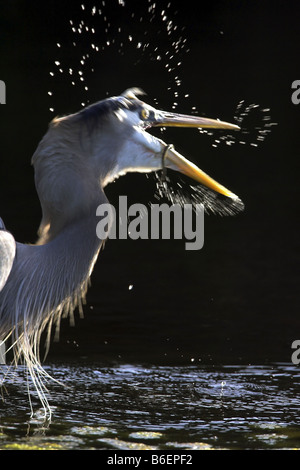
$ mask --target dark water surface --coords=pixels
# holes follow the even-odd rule
[[[14,382],[8,380],[6,401],[1,403],[0,428],[0,449],[83,449],[155,450],[160,449],[292,449],[300,447],[299,404],[300,369],[295,366],[286,364],[277,364],[266,366],[179,367],[124,365],[109,367],[94,365],[60,365],[47,366],[46,370],[57,379],[63,381],[66,387],[49,383],[50,400],[53,413],[52,423],[47,427],[43,426],[38,403],[32,394],[35,415],[31,420],[25,381],[20,367]]]

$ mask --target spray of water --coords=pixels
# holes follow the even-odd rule
[[[122,71],[122,67],[126,67],[126,76],[130,75],[128,68],[133,68],[133,76],[139,80],[148,73],[150,79],[157,74],[163,74],[167,100],[171,105],[172,110],[176,110],[179,99],[191,104],[190,114],[199,114],[188,91],[184,89],[181,73],[185,58],[189,52],[188,40],[186,36],[186,28],[177,24],[178,13],[171,2],[155,2],[151,0],[142,0],[140,10],[133,10],[129,2],[122,0],[102,0],[94,4],[82,3],[74,19],[69,19],[70,41],[66,44],[57,41],[57,52],[50,75],[52,86],[48,92],[50,103],[49,109],[51,113],[59,111],[59,101],[55,104],[57,94],[53,90],[60,87],[60,81],[77,102],[84,106],[99,99],[99,94],[109,96],[115,94],[114,82],[119,92]],[[256,104],[248,104],[243,100],[237,104],[234,116],[236,123],[241,127],[241,131],[232,133],[224,131],[215,132],[199,128],[199,132],[210,140],[212,148],[236,145],[258,147],[265,139],[276,123],[272,122],[269,109]],[[206,212],[223,215],[233,215],[243,210],[244,206],[240,199],[232,200],[220,195],[200,185],[191,185],[187,181],[172,174],[172,180],[168,178],[162,180],[159,173],[155,175],[156,189],[156,198],[164,197],[173,203],[183,204],[188,203],[204,205]],[[104,81],[104,71],[108,66],[109,82]],[[154,103],[159,107],[159,100],[153,96]]]
[[[134,77],[139,80],[139,75],[149,75],[149,82],[158,74],[163,73],[166,78],[168,96],[172,101],[172,109],[176,109],[179,93],[178,89],[181,85],[180,70],[184,54],[188,53],[187,40],[184,36],[184,27],[180,27],[176,22],[177,13],[170,2],[163,7],[157,3],[149,0],[142,1],[138,13],[129,2],[117,0],[106,1],[102,0],[95,5],[81,4],[80,11],[75,14],[76,20],[71,18],[69,22],[70,34],[70,41],[64,44],[59,40],[56,45],[57,49],[55,58],[49,74],[51,80],[48,93],[49,99],[49,109],[51,113],[62,112],[59,108],[59,101],[56,101],[57,91],[61,87],[76,98],[80,96],[80,105],[85,106],[105,95],[109,96],[115,94],[116,90],[112,88],[115,82],[119,91],[120,84],[124,79],[122,72],[126,71],[126,75],[130,74],[131,69]],[[97,84],[97,96],[95,96],[93,88],[90,84],[95,82],[95,77],[99,77]],[[107,68],[110,83],[104,80],[105,68]],[[154,102],[157,103],[157,98],[153,97]],[[130,82],[127,87],[132,86]]]
[[[206,213],[224,216],[229,215],[235,215],[244,210],[244,204],[239,198],[231,199],[205,187],[200,184],[192,185],[176,174],[172,174],[172,180],[167,176],[162,178],[160,172],[155,175],[156,179],[156,189],[155,197],[160,200],[163,198],[169,201],[173,204],[178,204],[182,206],[186,204],[191,204],[194,209],[197,204],[202,204]]]

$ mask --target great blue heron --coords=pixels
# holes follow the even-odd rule
[[[232,200],[238,200],[237,196],[215,181],[161,140],[149,134],[146,129],[156,126],[173,126],[203,128],[240,129],[235,125],[217,120],[158,111],[138,98],[139,89],[130,89],[118,97],[109,98],[87,107],[74,114],[54,119],[34,154],[32,160],[35,172],[35,182],[42,209],[42,219],[36,244],[19,244],[1,223],[0,234],[0,340],[6,341],[10,336],[16,362],[23,358],[45,409],[49,410],[42,379],[45,372],[41,365],[39,350],[41,333],[48,327],[48,346],[52,325],[59,324],[62,313],[71,312],[80,304],[86,293],[88,281],[103,243],[96,235],[96,225],[99,220],[96,216],[96,208],[107,201],[104,191],[105,186],[119,176],[129,172],[149,172],[159,170],[163,166],[183,173],[206,186]]]

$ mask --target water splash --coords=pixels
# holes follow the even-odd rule
[[[166,101],[173,111],[177,109],[179,101],[189,103],[191,114],[200,114],[190,94],[184,87],[181,73],[184,62],[190,51],[185,26],[179,25],[178,12],[172,2],[159,4],[149,0],[145,0],[133,6],[123,0],[102,0],[95,3],[86,1],[79,6],[79,11],[74,10],[75,19],[69,19],[70,40],[64,43],[59,39],[56,44],[57,53],[49,74],[51,85],[47,91],[50,103],[49,108],[51,114],[65,112],[65,109],[60,109],[60,95],[65,96],[66,91],[77,112],[78,102],[83,107],[105,95],[110,96],[123,91],[119,89],[121,76],[132,81],[126,85],[131,86],[136,82],[147,91],[147,83],[152,84],[153,76],[162,76],[167,96]],[[276,123],[272,122],[269,109],[256,104],[246,104],[244,99],[237,104],[234,116],[236,123],[241,126],[241,131],[237,133],[219,132],[215,134],[212,130],[199,129],[200,133],[210,138],[212,147],[216,148],[222,145],[230,146],[234,144],[258,146],[263,142]],[[154,95],[153,100],[155,105],[159,105],[159,100]],[[146,86],[141,86],[143,80]]]
[[[184,87],[181,73],[184,61],[190,51],[185,27],[177,23],[178,13],[171,2],[164,4],[148,0],[141,2],[133,7],[123,0],[102,1],[91,4],[87,2],[81,4],[79,12],[74,12],[75,19],[69,19],[70,41],[64,44],[61,40],[56,41],[57,51],[52,70],[48,73],[53,84],[47,92],[50,102],[49,109],[51,113],[61,113],[66,111],[59,108],[61,101],[58,91],[61,87],[63,94],[67,93],[76,105],[75,112],[79,102],[82,107],[99,100],[99,96],[110,96],[122,92],[119,88],[121,75],[131,81],[130,86],[137,80],[139,87],[144,80],[151,85],[154,76],[162,76],[166,93],[165,99],[174,112],[177,108],[179,101],[190,105],[190,114],[200,115],[189,92]],[[237,104],[233,118],[242,129],[238,132],[219,131],[215,133],[211,130],[199,129],[199,133],[210,139],[212,148],[236,145],[258,147],[271,132],[276,123],[272,122],[269,109],[256,104],[248,104],[243,100]],[[172,174],[172,183],[169,178],[161,182],[160,175],[156,175],[157,197],[164,197],[173,203],[203,204],[207,212],[223,215],[233,215],[243,210],[244,206],[242,201],[224,197],[200,185],[191,185],[182,179],[176,179]],[[160,107],[158,98],[153,96],[154,105]],[[165,130],[161,128],[159,132],[164,135]],[[147,85],[141,87],[147,89]]]
[[[244,203],[238,198],[234,199],[227,197],[207,188],[200,184],[192,185],[176,173],[172,173],[172,180],[167,175],[162,179],[160,172],[155,174],[156,182],[156,189],[155,198],[160,200],[164,198],[165,199],[173,204],[178,204],[182,206],[190,203],[195,210],[197,205],[202,204],[206,213],[224,216],[230,216],[238,214],[244,210]]]
[[[246,104],[244,99],[237,104],[237,106],[234,115],[234,119],[237,125],[239,125],[241,129],[239,132],[222,134],[217,137],[213,137],[212,147],[219,147],[221,144],[230,146],[235,144],[246,145],[254,147],[258,147],[272,131],[272,127],[277,125],[277,123],[273,122],[270,113],[270,108],[265,108],[258,104]],[[206,132],[208,134],[212,136],[214,134]],[[204,129],[199,132],[205,133]]]
[[[148,75],[148,81],[152,84],[153,76],[164,75],[167,86],[167,92],[172,103],[172,109],[177,108],[178,89],[182,83],[179,75],[183,60],[183,55],[189,51],[184,33],[185,27],[179,26],[176,21],[176,13],[171,2],[164,6],[149,0],[140,3],[136,12],[131,4],[124,1],[108,2],[103,0],[95,5],[86,3],[81,4],[79,12],[74,12],[75,19],[69,19],[70,41],[64,44],[59,38],[56,44],[57,48],[56,55],[52,68],[49,72],[51,84],[48,94],[50,102],[49,109],[51,113],[60,113],[59,105],[60,101],[59,93],[68,92],[76,103],[80,102],[81,106],[85,106],[105,95],[109,96],[114,95],[116,91],[113,85],[116,79],[116,86],[120,86],[120,76],[125,75],[129,78],[131,74],[138,84]],[[153,97],[154,103],[158,102],[157,98]],[[117,89],[118,93],[124,91]]]

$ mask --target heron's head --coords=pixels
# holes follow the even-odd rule
[[[119,176],[129,172],[152,172],[166,167],[180,172],[229,199],[229,202],[238,200],[237,196],[210,177],[195,165],[177,152],[174,148],[148,132],[152,127],[165,126],[224,129],[239,130],[239,126],[217,120],[194,116],[190,116],[157,110],[139,99],[140,90],[134,88],[126,91],[121,96],[108,98],[89,106],[74,114],[54,119],[32,158],[35,171],[35,181],[43,212],[42,231],[49,226],[54,234],[69,221],[86,213],[92,205],[98,203],[99,186],[104,187]]]
[[[195,116],[191,116],[158,110],[142,101],[137,96],[142,92],[138,89],[133,88],[128,90],[118,97],[109,98],[86,108],[75,115],[86,125],[86,135],[92,148],[90,152],[95,163],[100,172],[100,178],[103,187],[117,177],[128,172],[149,172],[161,169],[163,166],[178,171],[187,175],[191,178],[226,196],[235,198],[234,194],[215,181],[164,142],[147,132],[150,128],[161,126],[207,128],[238,130],[239,126],[222,121]]]
[[[32,159],[35,169],[36,185],[44,212],[51,211],[56,214],[63,212],[70,213],[77,211],[80,203],[84,211],[95,194],[95,185],[99,184],[103,187],[119,176],[129,172],[150,172],[166,167],[180,172],[221,194],[232,199],[238,198],[233,193],[214,180],[192,163],[177,152],[174,148],[148,132],[152,127],[165,126],[224,129],[237,130],[238,126],[223,121],[194,116],[190,116],[157,110],[139,99],[140,90],[134,88],[126,91],[120,96],[109,98],[89,106],[74,114],[54,119],[51,123],[48,131],[40,143]]]

